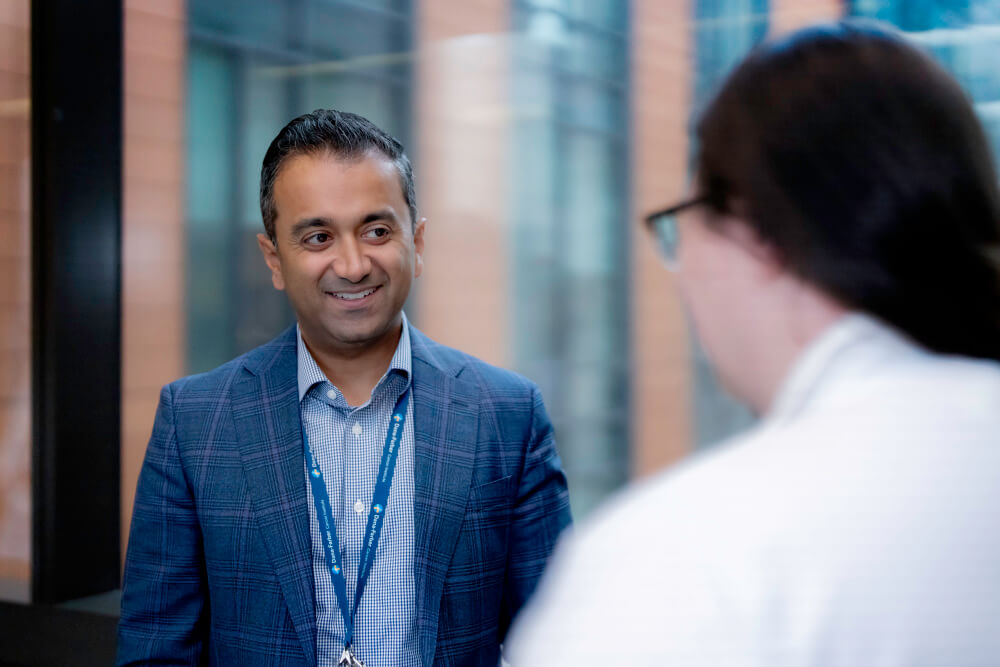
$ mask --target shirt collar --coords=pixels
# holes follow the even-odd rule
[[[832,367],[836,366],[847,351],[856,349],[859,344],[874,339],[895,339],[899,336],[887,326],[869,315],[858,312],[852,312],[843,316],[806,347],[796,360],[791,370],[786,376],[766,417],[767,421],[780,422],[795,417],[814,397],[820,385],[834,374]]]
[[[299,397],[300,403],[312,387],[318,383],[329,382],[327,378],[316,362],[303,341],[300,330],[297,324],[296,328],[297,346],[297,374]],[[402,332],[385,377],[395,371],[404,375],[409,383],[412,365],[410,338],[408,320],[404,311],[402,317]]]

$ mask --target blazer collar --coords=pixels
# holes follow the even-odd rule
[[[415,433],[414,462],[414,509],[416,606],[419,646],[423,664],[432,664],[435,653],[443,586],[462,526],[476,462],[481,398],[479,385],[458,377],[466,367],[466,357],[432,341],[411,326],[411,342],[414,366],[413,389]]]
[[[244,372],[231,389],[233,416],[241,444],[240,453],[256,520],[308,664],[316,664],[316,637],[314,587],[304,470],[304,456],[300,424],[297,378],[295,329],[294,325],[273,341],[249,352],[244,361]]]

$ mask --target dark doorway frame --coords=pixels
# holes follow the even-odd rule
[[[32,278],[32,499],[33,505],[31,591],[32,604],[51,604],[117,589],[120,578],[121,227],[122,174],[123,13],[121,0],[48,0],[31,4]]]

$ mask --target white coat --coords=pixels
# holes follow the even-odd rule
[[[1000,665],[1000,364],[931,354],[871,318],[852,313],[830,328],[799,357],[770,412],[753,430],[623,493],[561,543],[532,605],[521,615],[510,639],[508,657],[512,665],[664,665],[674,667],[964,667]]]

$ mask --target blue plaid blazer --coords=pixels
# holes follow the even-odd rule
[[[124,575],[118,654],[118,665],[183,664],[296,666],[316,664],[314,590],[297,387],[296,340],[294,326],[276,339],[208,373],[182,379],[164,387],[137,488]],[[555,448],[551,425],[537,388],[527,380],[431,341],[411,327],[415,439],[414,476],[416,628],[423,665],[498,665],[502,640],[512,619],[532,593],[559,534],[570,522],[566,483]]]

